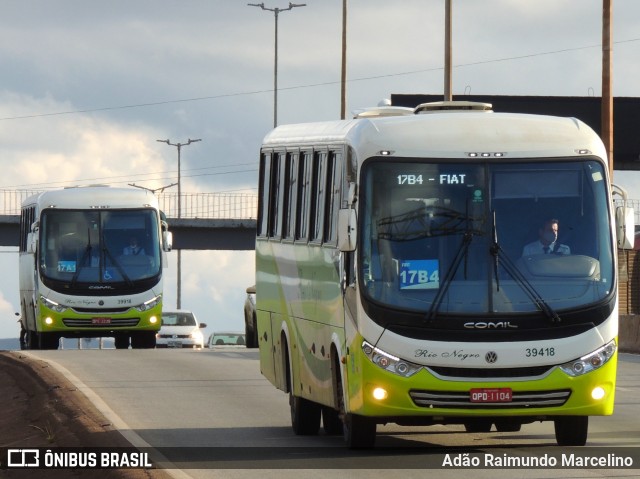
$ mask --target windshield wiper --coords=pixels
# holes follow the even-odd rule
[[[463,236],[461,244],[457,251],[453,261],[450,266],[433,301],[425,319],[426,322],[431,322],[440,306],[445,295],[448,290],[453,278],[459,267],[459,265],[463,258],[465,259],[464,274],[466,280],[467,274],[467,265],[468,249],[473,237],[473,233],[467,231]]]
[[[464,278],[467,279],[468,265],[468,251],[474,234],[478,233],[471,229],[470,218],[467,211],[466,217],[466,229],[463,234],[462,241],[450,266],[445,276],[442,281],[425,319],[425,322],[431,322],[434,318],[449,288],[463,258],[464,260]],[[467,204],[467,210],[469,205]]]
[[[71,286],[74,287],[77,282],[79,275],[81,271],[84,267],[84,263],[89,259],[90,262],[90,257],[92,249],[90,234],[90,230],[86,230],[88,231],[87,236],[88,241],[86,247],[82,256],[79,262],[77,263],[76,270],[71,280]]]
[[[377,223],[379,239],[384,239],[396,241],[407,241],[430,237],[453,235],[470,232],[470,216],[456,210],[439,206],[430,206],[428,207],[421,207],[400,215],[380,219]],[[472,233],[480,234],[479,230]]]
[[[490,247],[490,253],[494,258],[494,272],[497,292],[500,288],[498,271],[500,258],[502,261],[502,266],[505,270],[521,288],[539,310],[544,313],[549,321],[555,324],[561,322],[561,319],[555,311],[548,304],[540,294],[527,279],[500,246],[497,236],[496,219],[496,214],[494,209],[492,212],[492,222],[493,241]]]
[[[106,258],[108,257],[121,275],[123,279],[124,279],[128,286],[133,286],[133,283],[126,273],[124,269],[121,265],[116,259],[111,252],[107,246],[105,238],[103,233],[102,238],[103,250],[105,258],[105,271],[106,269]]]

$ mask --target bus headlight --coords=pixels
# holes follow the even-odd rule
[[[617,347],[614,339],[612,341],[595,351],[576,360],[560,365],[560,367],[567,375],[575,377],[588,373],[601,367],[609,361],[614,356]]]
[[[41,295],[40,298],[40,302],[46,307],[58,313],[62,313],[68,309],[66,306],[57,303]]]
[[[162,295],[160,295],[140,305],[135,306],[135,309],[142,312],[147,311],[153,308],[159,304],[160,304],[162,299]]]
[[[375,364],[385,370],[404,377],[410,377],[421,369],[421,366],[401,359],[379,349],[364,341],[362,344],[362,348],[365,355]]]

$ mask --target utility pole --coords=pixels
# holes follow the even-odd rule
[[[452,34],[452,9],[451,0],[445,0],[445,56],[444,79],[444,101],[452,101],[452,77],[451,73],[452,67],[451,57],[452,55],[452,44],[451,40]]]
[[[303,7],[307,4],[294,4],[290,2],[288,8],[268,8],[264,6],[264,3],[257,4],[247,3],[248,6],[260,7],[262,10],[274,12],[275,22],[275,44],[274,67],[274,118],[273,123],[274,129],[277,125],[277,99],[278,85],[277,81],[278,63],[278,17],[280,12],[291,10],[297,7]]]
[[[342,50],[341,73],[341,119],[345,120],[346,116],[346,62],[347,40],[347,0],[343,0],[342,25]]]
[[[602,41],[602,94],[601,117],[601,135],[607,154],[609,161],[609,166],[610,178],[613,179],[614,168],[613,147],[613,106],[612,83],[612,46],[613,42],[612,25],[612,6],[613,0],[603,0],[603,18]]]
[[[165,143],[170,146],[174,146],[177,148],[178,156],[178,183],[177,181],[178,189],[178,218],[181,218],[181,149],[183,146],[187,146],[195,142],[201,141],[201,139],[190,139],[185,143],[171,143],[169,139],[165,140],[156,140],[159,142]],[[181,309],[181,250],[177,249],[177,309]]]

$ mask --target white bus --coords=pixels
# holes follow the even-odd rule
[[[599,137],[579,119],[492,112],[490,105],[457,102],[422,105],[414,109],[387,107],[366,111],[351,120],[280,126],[266,136],[261,148],[259,206],[256,248],[256,311],[262,374],[290,396],[292,426],[296,434],[317,434],[322,420],[327,433],[343,433],[350,447],[373,447],[378,424],[393,423],[404,425],[459,424],[472,432],[518,431],[524,423],[553,421],[558,445],[585,445],[589,416],[613,413],[617,356],[618,312],[615,219],[606,153]],[[540,245],[540,255],[524,245],[536,242]],[[545,241],[552,254],[542,254]],[[555,236],[544,240],[548,228]]]
[[[28,349],[57,349],[61,337],[81,338],[114,337],[116,348],[154,348],[157,330],[161,327],[163,252],[171,250],[171,235],[156,198],[150,191],[134,188],[113,188],[105,186],[91,186],[44,192],[27,198],[22,205],[19,250],[21,325],[26,334],[25,342]]]

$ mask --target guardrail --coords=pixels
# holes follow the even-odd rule
[[[180,214],[178,214],[178,193],[158,193],[157,195],[161,209],[168,218],[230,219],[257,219],[257,195],[253,194],[233,193],[181,193],[180,198]],[[20,215],[22,201],[32,195],[40,192],[43,190],[0,190],[0,215]]]
[[[257,219],[257,195],[253,194],[233,193],[182,193],[180,200],[181,215],[178,215],[178,193],[158,193],[160,207],[169,218],[234,219]],[[16,190],[0,189],[0,215],[19,215],[22,201],[30,196],[43,190]],[[635,224],[640,226],[640,200],[630,198],[626,203],[634,208],[635,218]],[[622,205],[622,200],[616,198],[615,205]]]

